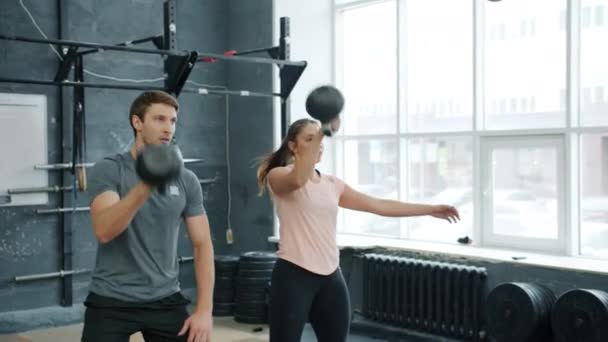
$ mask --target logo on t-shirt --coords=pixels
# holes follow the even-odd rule
[[[170,195],[177,196],[179,196],[179,188],[175,185],[170,185],[169,187],[169,191]]]

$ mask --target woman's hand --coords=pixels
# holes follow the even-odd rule
[[[341,120],[339,115],[338,117],[337,117],[331,121],[330,122],[330,126],[332,130],[333,133],[339,132],[338,131],[341,126]]]
[[[451,223],[455,223],[460,220],[459,214],[456,208],[452,206],[446,205],[435,205],[431,214],[431,216],[436,217],[434,218],[444,219]]]

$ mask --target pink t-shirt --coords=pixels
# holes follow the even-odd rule
[[[325,275],[330,274],[336,270],[339,264],[339,253],[336,242],[336,230],[338,206],[340,197],[344,189],[343,181],[333,176],[321,175],[319,183],[309,180],[304,186],[290,193],[278,195],[273,192],[269,184],[270,193],[274,202],[280,225],[280,232],[278,256],[314,273]]]

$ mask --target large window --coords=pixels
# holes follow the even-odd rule
[[[335,0],[335,82],[344,92],[346,99],[343,131],[332,140],[333,171],[354,188],[377,197],[413,202],[451,204],[458,207],[462,221],[455,225],[429,217],[389,218],[342,210],[339,219],[339,232],[456,244],[461,237],[472,237],[477,245],[531,250],[550,253],[608,257],[608,145],[608,74],[603,51],[596,47],[608,39],[608,0],[512,0],[508,1],[398,0]]]
[[[404,19],[400,26],[400,36],[402,76],[402,100],[405,104],[401,112],[403,124],[401,128],[401,132],[426,132],[468,130],[472,130],[473,96],[473,14],[471,2],[438,0],[425,0],[403,2]]]
[[[608,125],[608,65],[606,61],[608,57],[608,52],[604,52],[604,48],[598,48],[604,42],[608,36],[608,0],[581,0],[580,52],[580,106],[581,124],[585,126],[595,126]]]
[[[345,116],[349,120],[344,120],[343,131],[345,135],[363,135],[397,133],[397,72],[397,60],[396,1],[388,1],[369,6],[355,8],[344,12],[340,19],[341,45],[340,51],[343,56],[343,72],[339,74],[339,82],[344,93],[348,100],[345,107]]]
[[[567,0],[510,0],[499,3],[484,1],[484,19],[486,24],[483,29],[484,63],[483,75],[484,129],[511,129],[565,127],[566,98],[564,89],[566,89],[566,31],[560,28],[560,13],[564,13]]]

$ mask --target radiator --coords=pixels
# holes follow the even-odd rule
[[[422,332],[480,342],[485,337],[482,312],[485,280],[487,273],[485,268],[387,255],[370,253],[363,255],[363,315],[366,319],[394,326]]]

